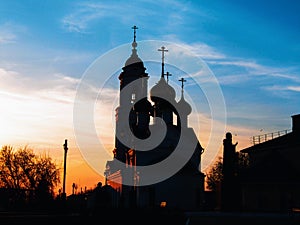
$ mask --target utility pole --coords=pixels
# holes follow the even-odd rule
[[[62,194],[64,199],[66,199],[65,185],[66,177],[66,164],[67,154],[68,148],[67,143],[67,139],[65,139],[65,143],[63,144],[64,150],[64,167],[63,182],[63,189]]]

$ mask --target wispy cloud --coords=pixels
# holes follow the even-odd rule
[[[300,79],[297,72],[300,69],[293,67],[280,67],[265,65],[259,63],[252,59],[239,58],[228,55],[205,43],[200,43],[200,42],[188,44],[178,39],[177,35],[171,34],[173,35],[165,35],[163,38],[169,42],[174,44],[169,52],[176,55],[185,55],[189,57],[198,57],[204,61],[215,75],[217,78],[219,83],[223,85],[237,84],[259,79],[260,77],[269,78],[273,80],[275,78],[279,78],[275,81],[282,80],[299,83]],[[205,75],[206,71],[201,70],[189,75],[189,77],[202,77],[204,82],[217,82],[213,79],[205,79]],[[177,44],[179,48],[176,47]]]
[[[218,82],[223,85],[242,84],[240,83],[243,83],[248,82],[251,78],[252,77],[248,75],[250,74],[228,74],[230,75],[218,76]]]
[[[1,104],[0,108],[1,112],[0,124],[6,127],[6,133],[1,135],[0,140],[0,144],[6,144],[5,142],[10,141],[17,143],[26,143],[31,141],[37,143],[49,141],[47,144],[54,143],[59,139],[63,140],[63,135],[72,137],[73,117],[73,108],[78,85],[80,84],[81,80],[61,73],[50,76],[46,79],[38,82],[34,78],[25,76],[25,75],[12,70],[6,70],[0,67],[0,100]],[[99,90],[90,83],[86,90],[85,100],[94,102],[95,106],[95,125],[99,133],[99,137],[104,145],[110,146],[113,141],[114,127],[114,111],[118,103],[118,92],[114,89],[106,88],[101,90],[101,96],[97,99],[91,99]],[[35,136],[35,140],[30,139]]]
[[[1,104],[0,108],[1,112],[0,125],[6,127],[5,133],[2,134],[0,140],[0,144],[19,143],[23,143],[24,144],[44,140],[52,143],[55,142],[62,133],[66,133],[72,131],[68,125],[71,121],[70,113],[72,112],[72,105],[67,103],[72,100],[72,89],[64,89],[59,92],[57,88],[54,84],[58,84],[58,81],[40,84],[40,87],[33,85],[36,81],[21,74],[14,71],[7,71],[3,69],[0,69],[0,81],[1,87],[0,98]],[[38,140],[32,140],[32,137],[36,137]]]
[[[180,40],[177,36],[173,34],[168,34],[170,35],[165,35],[161,38],[164,40],[175,44],[177,45],[181,48],[177,48],[174,44],[174,48],[171,49],[173,55],[174,54],[182,54],[192,56],[194,56],[207,60],[225,59],[226,55],[222,53],[213,47],[208,45],[205,43],[198,42],[189,44]]]
[[[256,75],[266,76],[282,78],[300,82],[300,81],[299,77],[294,74],[290,74],[290,72],[295,68],[290,68],[272,67],[263,65],[258,63],[254,61],[237,59],[230,59],[230,57],[226,57],[225,60],[212,61],[208,61],[209,65],[233,66],[243,68],[248,72],[248,74],[253,76]]]
[[[149,19],[158,21],[163,24],[165,29],[170,31],[175,27],[177,27],[186,23],[185,17],[193,12],[192,8],[187,6],[188,3],[183,3],[179,1],[160,1],[158,2],[145,0],[145,1],[136,2],[133,4],[129,4],[125,1],[117,2],[85,2],[77,3],[78,8],[69,14],[62,18],[62,24],[65,29],[70,32],[87,33],[90,27],[95,21],[102,22],[104,19],[108,21],[110,19],[118,22],[127,24],[138,20],[140,25],[148,23]],[[166,8],[170,12],[168,13],[161,14]],[[198,11],[198,17],[201,15]]]
[[[300,92],[300,86],[288,86],[287,89],[293,91]]]
[[[59,73],[55,73],[50,76],[42,77],[44,78],[36,79],[33,75],[33,77],[26,76],[16,71],[12,70],[7,70],[3,68],[0,68],[0,86],[1,90],[14,95],[18,94],[23,96],[30,95],[37,97],[45,97],[50,98],[56,95],[59,96],[63,96],[70,95],[70,91],[74,93],[71,95],[74,95],[77,86],[81,80],[77,78],[75,78]],[[55,99],[59,99],[56,96]]]
[[[2,93],[6,93],[6,95],[15,96],[29,97],[30,96],[36,99],[46,99],[56,101],[68,102],[72,102],[75,95],[76,87],[80,81],[80,79],[74,78],[66,75],[60,74],[54,74],[46,79],[41,79],[37,81],[34,77],[29,77],[12,70],[6,70],[0,67],[0,86]]]
[[[271,91],[289,91],[300,92],[300,86],[289,86],[291,85],[286,86],[275,85],[273,86],[269,86],[264,88]]]
[[[154,13],[146,8],[141,8],[133,4],[129,4],[126,2],[111,3],[113,2],[106,3],[100,2],[102,3],[96,2],[83,2],[78,4],[78,8],[70,14],[65,16],[62,20],[63,27],[70,32],[87,33],[90,25],[95,21],[103,19],[116,19],[120,22],[128,21],[131,18],[138,16],[148,16]]]
[[[14,43],[16,42],[18,38],[18,34],[21,33],[27,32],[27,31],[26,27],[19,25],[16,24],[11,22],[6,22],[2,24],[0,24],[0,44],[5,44]]]
[[[64,28],[71,32],[77,32],[82,33],[86,32],[86,29],[89,23],[96,19],[100,19],[100,18],[105,16],[106,9],[107,7],[103,4],[82,3],[81,3],[79,9],[72,13],[66,16],[62,19],[62,23]]]
[[[10,32],[0,31],[0,44],[12,43],[15,42],[16,38],[16,35]]]

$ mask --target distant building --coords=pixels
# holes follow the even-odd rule
[[[284,134],[272,139],[261,142],[240,151],[249,155],[249,168],[242,171],[239,178],[241,187],[241,197],[240,195],[242,209],[246,211],[288,211],[296,208],[300,209],[300,162],[300,114],[292,116],[292,132]],[[275,137],[273,134],[270,136]]]
[[[136,48],[137,44],[135,38],[135,29],[134,31],[134,40],[132,44],[132,54],[127,60],[119,77],[121,94],[119,101],[119,106],[116,110],[116,133],[114,155],[114,159],[107,162],[105,174],[107,184],[112,187],[120,193],[120,202],[113,205],[124,207],[172,207],[182,209],[199,209],[203,207],[204,180],[204,175],[200,170],[201,156],[203,149],[192,128],[188,127],[188,116],[191,112],[191,106],[185,101],[183,91],[183,84],[184,80],[182,78],[182,95],[180,101],[175,100],[176,94],[175,90],[169,85],[165,78],[164,68],[164,52],[167,51],[163,46],[160,50],[163,54],[162,61],[162,70],[161,77],[157,84],[150,91],[150,96],[152,103],[148,101],[148,81],[149,77],[147,73],[142,60],[138,57]],[[180,136],[184,138],[186,144],[180,148],[180,153],[175,156],[180,157],[185,155],[185,151],[190,147],[189,143],[196,143],[192,148],[193,153],[191,157],[183,167],[176,173],[168,179],[152,184],[141,186],[138,184],[146,180],[148,175],[139,170],[137,166],[148,166],[162,161],[172,154],[179,143]],[[151,134],[151,130],[159,129],[162,119],[167,127],[166,134],[161,143],[150,151],[139,151],[132,147],[136,144],[133,140],[131,147],[126,146],[120,139],[129,140],[132,138],[129,133],[133,133],[135,137],[145,141]],[[165,168],[159,171],[154,171],[156,176],[163,174],[168,168]],[[128,175],[134,185],[124,185],[126,178],[128,182]],[[126,131],[126,124],[129,123],[130,132]],[[153,117],[153,124],[150,124],[150,117]],[[119,162],[123,162],[125,164],[120,166]],[[130,110],[128,111],[128,105],[130,105]],[[177,119],[177,123],[173,123]]]

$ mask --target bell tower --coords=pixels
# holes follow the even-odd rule
[[[151,103],[147,100],[148,84],[148,79],[149,77],[147,73],[142,60],[138,56],[137,52],[136,31],[139,27],[133,26],[134,34],[132,45],[132,52],[130,57],[126,60],[125,65],[122,69],[122,71],[119,76],[120,83],[120,87],[119,106],[116,110],[116,130],[115,145],[114,156],[119,160],[125,163],[126,161],[126,156],[128,152],[129,148],[120,142],[117,137],[119,135],[123,136],[128,134],[129,130],[125,130],[124,124],[129,123],[130,130],[137,138],[144,139],[150,136],[150,132],[149,128],[150,118],[152,107]],[[126,110],[129,106],[130,110],[131,109],[128,117]]]

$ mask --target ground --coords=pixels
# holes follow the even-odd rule
[[[24,213],[20,212],[1,212],[0,217],[1,225],[21,225],[25,224],[36,225],[40,224],[47,225],[58,225],[62,224],[79,225],[128,225],[142,225],[146,224],[157,225],[163,224],[174,225],[249,225],[263,225],[267,224],[276,225],[293,225],[300,224],[300,213],[242,213],[208,212],[183,212],[171,210],[143,210],[131,209],[121,211],[113,210],[98,212],[96,215],[60,213],[62,214],[32,213],[28,212]]]

